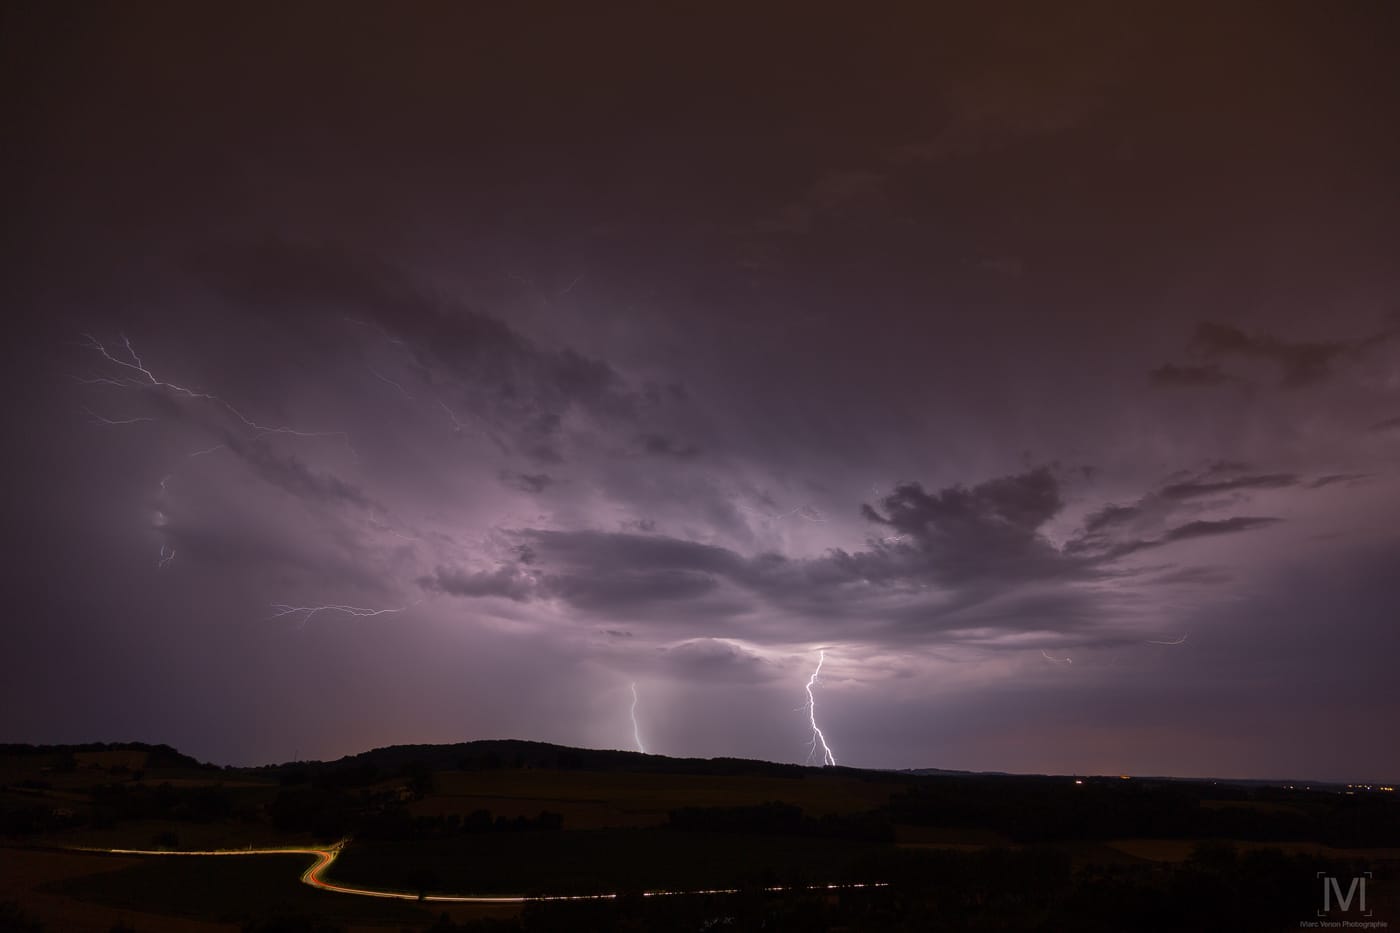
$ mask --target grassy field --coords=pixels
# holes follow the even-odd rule
[[[731,776],[530,770],[500,770],[469,772],[439,772],[433,775],[433,793],[409,807],[414,815],[468,814],[481,808],[505,816],[534,816],[544,809],[564,815],[566,829],[651,826],[663,823],[669,810],[685,807],[723,807],[753,805],[778,800],[797,805],[812,816],[863,812],[881,806],[907,785],[893,781],[865,780],[839,775],[813,774],[801,777]]]
[[[1313,842],[1261,842],[1245,840],[1228,840],[1229,844],[1241,852],[1275,849],[1287,854],[1316,856],[1336,860],[1353,859],[1364,861],[1400,861],[1400,848],[1376,848],[1360,849],[1336,848]],[[1182,862],[1187,860],[1202,840],[1180,839],[1124,839],[1107,842],[1107,846],[1141,859],[1163,862]]]
[[[300,884],[309,856],[116,857],[43,848],[62,846],[180,849],[266,847],[351,838],[327,879],[359,887],[408,893],[545,895],[744,888],[744,895],[721,898],[638,898],[570,904],[447,907],[454,919],[516,917],[531,930],[588,929],[596,911],[621,910],[618,929],[670,928],[655,911],[675,909],[696,930],[747,903],[756,929],[781,912],[809,911],[852,929],[888,929],[887,919],[905,916],[956,930],[991,911],[1008,930],[1054,915],[1050,929],[1070,929],[1103,904],[1125,917],[1159,918],[1172,907],[1183,930],[1197,914],[1231,918],[1241,930],[1255,914],[1230,913],[1235,894],[1307,914],[1318,870],[1375,870],[1377,904],[1400,865],[1400,849],[1340,846],[1395,846],[1395,813],[1381,797],[1088,780],[965,776],[918,778],[882,773],[687,762],[659,769],[645,759],[632,771],[608,753],[492,744],[435,751],[414,747],[348,763],[241,772],[180,764],[168,749],[143,764],[128,748],[75,754],[76,764],[45,754],[0,756],[0,812],[12,847],[0,849],[0,901],[13,901],[52,931],[106,933],[119,923],[141,931],[239,932],[245,922],[280,915],[320,916],[352,933],[428,929],[445,907],[336,894]],[[888,879],[896,886],[883,893],[761,895],[758,887]],[[493,761],[477,770],[441,770],[440,761]],[[535,819],[545,811],[563,816],[562,828]],[[487,810],[495,820],[461,819],[478,812]]]
[[[349,884],[378,885],[415,892],[424,883],[430,892],[489,894],[594,893],[648,889],[690,890],[755,883],[830,882],[846,880],[865,855],[892,849],[891,845],[815,838],[628,829],[543,833],[501,833],[408,843],[357,844],[349,846],[328,872],[329,879]]]
[[[298,846],[314,844],[310,834],[281,832],[265,824],[233,822],[194,823],[169,820],[131,820],[112,827],[98,828],[81,828],[46,834],[39,839],[43,844],[62,847],[197,849]],[[170,837],[166,834],[173,834],[175,845],[166,845]]]
[[[299,913],[345,921],[353,920],[390,925],[427,924],[437,913],[418,904],[361,898],[321,891],[302,884],[299,879],[312,858],[290,854],[207,858],[193,857],[149,857],[113,860],[119,863],[115,869],[51,881],[39,886],[40,892],[125,910],[154,912],[208,922],[237,923],[282,913]]]
[[[100,903],[62,893],[61,889],[72,882],[101,873],[119,873],[139,863],[139,859],[107,857],[86,854],[0,847],[0,900],[19,902],[26,914],[44,923],[46,930],[68,933],[107,933],[120,923],[143,933],[163,933],[177,931],[188,933],[226,933],[240,929],[235,925],[204,921],[191,917],[176,917],[159,913],[158,901],[135,907]]]

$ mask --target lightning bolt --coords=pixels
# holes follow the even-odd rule
[[[282,425],[263,424],[250,418],[239,409],[222,397],[159,378],[146,363],[125,334],[120,335],[120,345],[110,348],[90,333],[84,333],[82,347],[97,354],[117,371],[117,375],[103,375],[91,378],[74,377],[80,384],[107,386],[117,388],[156,389],[172,395],[207,403],[230,415],[256,436],[276,434],[306,438],[339,437],[352,455],[358,459],[358,453],[352,445],[348,433],[341,431],[305,431]],[[146,417],[110,418],[84,407],[85,412],[94,423],[111,426],[153,422],[157,419]],[[171,544],[161,543],[157,567],[163,569],[175,558],[176,550]],[[183,462],[226,448],[227,444],[218,444],[187,454]],[[168,494],[168,484],[179,470],[177,465],[158,481],[161,496]],[[165,524],[164,515],[157,513],[157,525]]]
[[[342,316],[342,320],[360,327],[376,329],[386,341],[393,344],[402,346],[405,342],[401,339],[393,336],[381,326],[377,324],[346,316]]]
[[[135,417],[120,419],[109,418],[96,413],[85,406],[82,410],[96,423],[113,426],[120,425],[126,425],[138,423],[150,423],[156,420],[148,417]]]
[[[636,713],[639,698],[635,681],[631,685],[632,701],[630,711],[635,744],[638,752],[647,753],[640,735],[639,726]]]
[[[1187,639],[1190,633],[1184,633],[1176,639],[1172,640],[1148,640],[1147,644],[1153,644],[1171,646],[1175,646],[1183,644]]]
[[[111,385],[121,387],[144,387],[161,389],[182,397],[209,402],[225,410],[246,427],[259,435],[280,434],[306,438],[323,437],[340,437],[355,456],[359,456],[350,443],[348,433],[341,431],[305,431],[285,426],[264,425],[246,416],[243,412],[221,397],[160,379],[147,366],[125,335],[121,335],[120,355],[115,354],[105,345],[91,334],[83,333],[84,348],[95,352],[123,372],[131,374],[115,379],[108,377],[78,381],[87,383]],[[101,418],[107,423],[128,423]]]
[[[806,685],[806,690],[808,701],[805,707],[809,714],[809,719],[812,732],[812,739],[808,757],[809,761],[814,757],[819,745],[822,751],[823,766],[833,766],[837,764],[836,759],[823,734],[817,723],[815,715],[815,700],[812,687],[817,683],[825,658],[824,648],[819,654],[819,660]]]
[[[1047,660],[1059,664],[1072,664],[1072,658],[1068,657],[1060,658],[1051,657],[1043,648],[1041,651],[1042,656]]]
[[[299,626],[304,626],[315,615],[325,612],[335,612],[363,618],[403,612],[409,607],[405,606],[392,608],[374,609],[344,605],[295,606],[286,604],[272,604],[273,614],[270,618],[275,619],[300,615]]]
[[[402,384],[382,374],[370,365],[368,369],[371,374],[381,381],[395,388],[405,399],[410,401],[414,400],[414,396],[408,392]]]
[[[436,401],[452,422],[454,433],[462,433],[469,430],[470,426],[463,422],[454,410],[445,403],[441,398]]]
[[[225,448],[226,444],[218,444],[210,447],[197,450],[185,456],[186,461],[218,451]],[[172,480],[178,471],[178,466],[164,476],[163,476],[159,483],[159,487],[162,494],[167,492],[168,483]]]

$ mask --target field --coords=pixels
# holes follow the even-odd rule
[[[408,807],[415,816],[464,815],[483,809],[505,817],[534,816],[543,810],[560,813],[568,830],[656,826],[665,822],[671,810],[686,807],[726,807],[758,805],[771,800],[795,804],[814,816],[860,813],[883,805],[907,785],[893,780],[861,779],[815,771],[807,777],[786,777],[554,771],[546,770],[504,770],[471,772],[439,772],[433,775],[432,794]]]
[[[1392,795],[1157,780],[944,774],[922,776],[724,760],[684,760],[509,742],[386,748],[340,761],[239,770],[204,767],[169,749],[102,748],[1,754],[0,929],[61,931],[280,930],[352,931],[650,929],[960,929],[1195,930],[1208,915],[1221,930],[1283,930],[1314,914],[1318,872],[1347,878],[1371,871],[1368,906],[1393,913],[1400,866],[1400,806]],[[161,849],[323,847],[346,841],[322,880],[347,887],[405,895],[401,901],[331,892],[300,883],[311,855],[129,856],[73,851],[74,847]],[[420,895],[612,896],[617,900],[460,906],[421,902]],[[703,892],[737,888],[741,893],[640,897],[643,892]],[[881,886],[828,890],[825,886],[870,882]]]
[[[643,829],[607,829],[549,833],[507,833],[421,842],[374,843],[351,846],[330,870],[329,879],[346,884],[480,894],[591,894],[605,892],[656,890],[688,890],[865,879],[857,871],[863,858],[890,846],[837,840],[749,834],[683,833]]]
[[[286,913],[303,913],[345,921],[352,920],[385,924],[422,923],[433,916],[426,908],[410,903],[359,899],[314,889],[299,882],[299,876],[311,861],[308,856],[274,855],[219,858],[171,857],[143,858],[109,871],[101,871],[48,884],[45,891],[128,910],[139,910],[152,903],[161,903],[162,912],[175,916],[239,924],[251,918]]]
[[[152,901],[137,908],[103,903],[80,892],[64,890],[66,886],[107,874],[118,874],[140,864],[141,860],[5,847],[0,847],[0,901],[18,904],[26,914],[44,924],[47,929],[75,933],[107,933],[120,923],[143,932],[186,931],[193,933],[212,933],[239,929],[235,925],[204,922],[195,918],[171,916],[160,901]]]

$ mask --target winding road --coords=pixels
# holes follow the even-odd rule
[[[323,878],[323,874],[336,859],[349,841],[343,840],[329,847],[287,847],[197,850],[153,850],[116,848],[72,847],[74,851],[119,855],[172,857],[177,856],[196,856],[219,857],[294,854],[314,856],[315,860],[300,876],[302,882],[315,888],[343,894],[396,900],[462,904],[521,904],[531,901],[583,901],[616,899],[622,895],[615,893],[564,895],[470,895],[418,894],[400,891],[354,887],[332,883]],[[728,894],[739,893],[739,887],[694,890],[653,890],[640,892],[643,897]],[[812,891],[832,891],[887,887],[885,882],[806,885],[801,890]],[[779,893],[791,889],[783,886],[771,886],[763,889],[767,893]]]

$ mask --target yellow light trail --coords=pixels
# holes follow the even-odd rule
[[[286,847],[200,850],[159,850],[83,847],[70,847],[71,850],[114,855],[155,856],[245,856],[290,854],[315,856],[315,862],[300,875],[301,882],[316,888],[337,893],[374,898],[439,903],[474,904],[521,904],[533,901],[588,901],[617,899],[623,895],[616,893],[565,895],[474,895],[418,894],[380,889],[361,888],[337,884],[324,880],[322,875],[336,859],[349,841],[343,840],[329,847]],[[760,889],[766,893],[780,893],[791,890],[814,891],[833,891],[888,887],[886,882],[869,882],[786,887],[770,886]],[[641,892],[642,897],[737,894],[740,888],[713,888],[693,890],[654,890]]]

